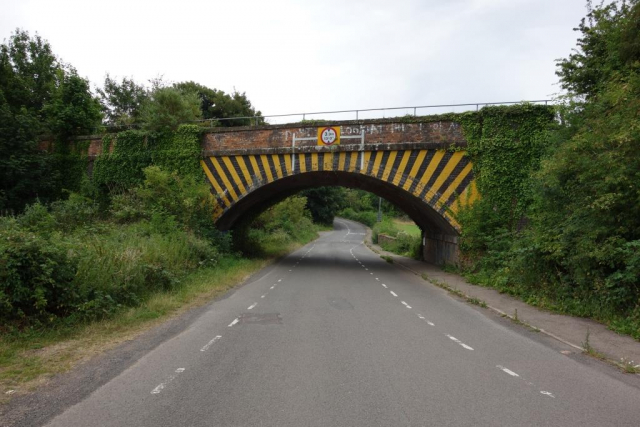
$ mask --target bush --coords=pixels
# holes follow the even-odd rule
[[[351,208],[346,208],[340,212],[339,216],[348,219],[359,222],[368,226],[373,227],[377,222],[377,213],[372,211],[356,211]]]
[[[409,235],[408,233],[399,230],[399,229],[391,219],[386,218],[374,226],[372,230],[372,241],[375,243],[380,243],[380,246],[385,250],[399,255],[411,257],[415,259],[422,259],[421,248],[421,237]],[[381,234],[385,234],[395,239],[390,242],[379,242],[377,237]]]
[[[17,224],[26,230],[46,236],[48,236],[56,229],[58,225],[55,218],[50,213],[47,207],[38,201],[34,202],[36,203],[27,206],[23,214],[17,217]]]
[[[184,273],[204,265],[215,265],[219,258],[219,253],[213,246],[189,233],[174,228],[170,231],[164,230],[162,234],[150,222],[109,229],[111,230],[100,236],[84,235],[77,236],[77,245],[82,239],[81,250],[76,255],[78,259],[77,284],[86,296],[84,310],[98,304],[103,311],[110,300],[111,308],[136,304],[147,297],[150,293],[170,289],[179,283],[178,278]],[[83,312],[84,317],[98,316],[103,313]]]
[[[28,320],[47,321],[59,316],[69,315],[77,304],[79,297],[74,282],[76,267],[75,261],[68,256],[66,247],[57,241],[45,239],[34,233],[20,228],[16,226],[0,229],[0,309],[0,316],[3,320],[22,321]]]
[[[307,198],[299,196],[292,196],[274,205],[256,217],[249,226],[248,230],[240,230],[242,250],[246,255],[273,254],[279,253],[290,244],[294,242],[306,242],[317,236],[317,229],[311,219],[311,215],[307,207]]]
[[[51,213],[59,227],[65,230],[69,230],[79,226],[85,225],[97,218],[98,212],[98,204],[88,198],[76,193],[71,193],[68,199],[54,202],[51,205]]]

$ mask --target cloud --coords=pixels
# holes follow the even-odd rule
[[[171,81],[192,80],[227,91],[245,91],[253,103],[264,112],[276,113],[423,104],[516,100],[547,97],[557,91],[554,59],[568,55],[577,37],[572,30],[585,13],[584,0],[556,0],[350,1],[331,0],[319,2],[282,0],[262,1],[146,1],[8,0],[0,20],[0,35],[6,39],[17,26],[38,33],[51,42],[55,52],[95,83],[101,83],[106,73],[118,76],[131,76],[141,82],[160,75]]]

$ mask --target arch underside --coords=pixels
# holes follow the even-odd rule
[[[207,157],[201,162],[218,205],[214,220],[221,230],[231,229],[244,216],[258,212],[274,202],[304,189],[322,186],[342,186],[366,190],[384,198],[399,207],[424,231],[429,234],[457,235],[459,226],[455,219],[455,213],[460,205],[471,203],[477,196],[471,164],[463,151],[456,151],[429,149],[410,149],[412,150],[298,153],[294,154],[231,155]]]

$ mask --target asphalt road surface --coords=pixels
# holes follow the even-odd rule
[[[499,317],[486,310],[460,301],[400,267],[387,263],[363,245],[365,229],[357,223],[339,219],[334,230],[255,276],[253,282],[239,288],[227,298],[215,302],[182,332],[167,340],[77,404],[66,409],[46,424],[53,427],[100,426],[401,426],[640,426],[640,387],[613,368],[598,362],[586,362],[569,354],[576,351]]]

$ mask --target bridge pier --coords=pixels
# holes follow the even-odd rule
[[[458,237],[459,236],[436,233],[423,232],[423,244],[422,251],[423,259],[427,262],[439,265],[450,264],[457,264],[459,260]]]

